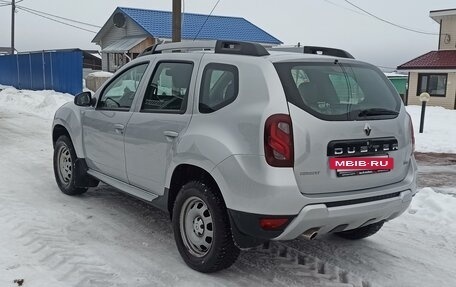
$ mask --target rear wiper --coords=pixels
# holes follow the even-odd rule
[[[358,115],[358,117],[379,116],[382,115],[398,115],[399,113],[399,112],[392,110],[385,109],[379,108],[372,108],[370,109],[362,110]]]

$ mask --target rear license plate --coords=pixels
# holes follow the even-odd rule
[[[380,173],[388,172],[394,168],[394,159],[389,157],[388,155],[384,155],[380,156],[357,157],[335,158],[330,158],[329,165],[331,170],[335,170],[338,177],[343,177],[361,175]]]

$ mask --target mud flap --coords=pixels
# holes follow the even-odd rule
[[[76,187],[83,188],[91,187],[95,187],[99,185],[99,181],[91,176],[87,173],[88,169],[85,159],[78,158],[75,162],[75,172],[74,174],[75,178],[74,182]]]

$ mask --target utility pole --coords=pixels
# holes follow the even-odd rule
[[[12,6],[11,26],[11,55],[14,55],[15,51],[15,16],[16,4],[16,0],[12,0],[11,6]]]
[[[172,41],[175,42],[180,42],[181,40],[181,17],[182,9],[181,0],[173,0],[173,4],[172,17],[173,17],[172,22]]]

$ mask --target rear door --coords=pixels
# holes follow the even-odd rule
[[[101,93],[96,109],[90,110],[85,110],[82,115],[83,135],[83,142],[85,150],[87,165],[92,169],[122,181],[127,182],[125,163],[124,136],[126,125],[132,114],[131,109],[133,103],[136,96],[141,93],[141,82],[148,66],[148,62],[138,64],[127,69],[112,80]]]
[[[194,54],[173,55],[166,54],[157,56],[157,61],[152,75],[148,82],[144,96],[128,123],[126,130],[125,144],[127,172],[130,184],[157,194],[163,194],[165,183],[165,175],[180,138],[185,131],[191,119],[195,84],[199,62],[202,55]]]
[[[408,172],[411,153],[411,140],[408,119],[399,97],[393,87],[379,70],[369,65],[357,63],[342,63],[337,62],[315,63],[309,62],[276,64],[289,104],[290,115],[292,119],[295,155],[294,170],[301,192],[308,194],[330,193],[364,189],[386,185],[401,181]],[[331,157],[368,157],[389,157],[394,159],[394,168],[391,170],[351,172],[346,170],[334,170],[330,168],[329,161]]]

